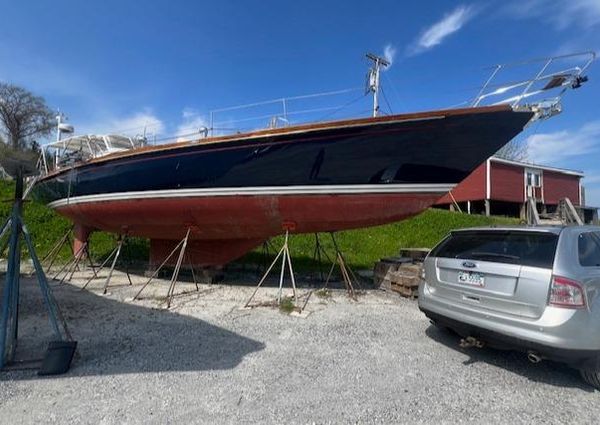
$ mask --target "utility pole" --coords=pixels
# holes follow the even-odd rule
[[[367,53],[366,56],[369,60],[373,61],[373,67],[369,69],[368,78],[368,84],[367,91],[371,91],[373,94],[373,117],[377,117],[379,112],[379,104],[378,99],[380,84],[380,71],[382,66],[386,67],[390,65],[390,62],[383,58],[375,55],[371,53]]]

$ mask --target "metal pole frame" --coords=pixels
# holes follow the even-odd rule
[[[4,235],[6,231],[7,232],[10,227],[11,217],[9,216],[6,220],[2,227],[2,230],[0,230],[0,237],[1,239]]]
[[[10,225],[11,221],[11,217],[9,217],[3,226],[3,230],[0,233],[0,242],[6,231],[11,227]],[[4,243],[3,242],[1,246],[0,244],[0,256],[2,256],[2,255],[8,246],[9,244],[10,238],[7,238]]]
[[[178,277],[182,262],[186,252],[187,245],[191,231],[191,227],[188,228],[185,236],[174,248],[157,269],[156,269],[148,280],[136,294],[133,298],[133,300],[137,300],[139,296],[142,292],[158,274],[159,272],[174,254],[179,250],[178,258],[170,283],[167,295],[167,308],[170,308],[171,303],[173,296],[174,288]],[[197,283],[196,286],[198,288]]]
[[[188,261],[188,266],[190,269],[193,281],[195,285],[196,289],[196,291],[199,291],[199,287],[198,282],[196,278],[195,269],[194,267],[191,259],[188,252],[186,252],[186,256]]]
[[[88,243],[87,240],[80,248],[75,255],[75,256],[71,262],[65,264],[60,270],[53,278],[53,280],[57,280],[58,276],[66,269],[66,272],[62,279],[59,280],[59,285],[63,284],[68,275],[69,277],[69,281],[71,280],[84,254],[87,252],[89,257],[89,252],[87,251]]]
[[[281,268],[279,280],[277,303],[280,304],[281,302],[282,291],[286,265],[289,269],[293,292],[293,298],[295,303],[298,303],[297,289],[293,270],[289,248],[289,231],[287,228],[283,245],[269,267],[261,278],[254,291],[244,306],[244,308],[248,308],[251,302],[260,288],[263,284],[270,273],[281,257]],[[302,311],[303,307],[299,309]]]
[[[114,271],[114,269],[121,253],[122,247],[126,240],[126,236],[119,235],[116,248],[115,247],[115,252],[114,256],[109,273],[106,279],[103,289],[103,294],[107,294],[108,287]]]
[[[332,264],[330,269],[325,283],[323,288],[327,288],[332,275],[336,265],[338,265],[340,269],[340,273],[345,287],[348,294],[353,300],[357,300],[353,281],[358,285],[358,280],[356,276],[352,270],[347,266],[345,259],[337,243],[334,232],[331,232],[330,235],[336,252],[335,256],[335,260]]]
[[[315,249],[313,253],[313,261],[317,261],[318,265],[318,270],[320,282],[323,283],[324,281],[324,276],[322,268],[323,264],[323,258],[325,258],[328,262],[332,261],[320,240],[318,233],[315,233]]]
[[[29,233],[24,223],[22,226],[22,231],[28,250],[36,271],[36,277],[43,296],[44,302],[48,310],[50,323],[55,332],[56,336],[61,340],[67,340],[72,341],[72,337],[70,333],[66,322],[49,286],[47,279],[36,253]],[[58,325],[58,319],[61,322],[65,336],[63,338]]]
[[[59,254],[65,244],[69,241],[69,237],[73,228],[73,225],[57,242],[45,256],[41,259],[40,263],[44,268],[45,263],[48,262],[47,271],[50,272],[54,263],[58,257]],[[34,274],[35,270],[30,273],[29,277]]]
[[[21,230],[19,217],[21,204],[15,198],[15,203],[12,210],[11,217],[11,231],[9,239],[9,251],[6,276],[3,296],[2,301],[3,302],[0,332],[0,368],[3,368],[5,364],[11,362],[14,358],[16,348],[18,329],[18,312],[20,269],[20,236]]]
[[[171,280],[169,290],[167,294],[167,308],[170,308],[173,296],[174,290],[182,263],[186,253],[187,244],[191,228],[188,228],[186,235],[183,242],[173,274]]]
[[[43,297],[44,303],[48,311],[50,324],[55,334],[60,340],[64,339],[59,326],[59,319],[62,323],[65,338],[72,340],[65,321],[52,294],[42,267],[36,253],[29,233],[22,220],[23,179],[20,171],[16,177],[15,198],[10,219],[4,224],[3,231],[10,221],[9,253],[7,273],[2,301],[2,313],[0,325],[0,369],[4,368],[6,364],[14,360],[17,345],[18,333],[18,321],[20,286],[20,242],[22,234],[35,269],[39,286]]]
[[[256,265],[256,271],[257,275],[260,271],[261,272],[267,268],[269,263],[268,260],[271,253],[271,250],[272,244],[268,238],[267,240],[263,242],[261,249],[261,258],[260,262]]]
[[[98,274],[102,271],[111,259],[112,259],[110,270],[103,287],[103,294],[106,294],[111,279],[118,259],[119,259],[122,248],[124,244],[126,245],[127,240],[127,236],[119,235],[117,245],[111,252],[103,262],[100,266],[98,270],[94,270],[94,275],[90,277],[82,287],[81,290],[85,289],[93,279],[98,278]],[[132,282],[127,269],[127,275],[129,280],[129,284],[132,285]]]

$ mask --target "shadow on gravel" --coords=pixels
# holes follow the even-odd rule
[[[318,263],[310,258],[302,256],[292,257],[295,278],[297,287],[309,289],[324,288],[326,280],[331,268],[331,263],[324,262],[319,268]],[[225,280],[220,283],[230,284],[238,286],[256,286],[266,271],[270,264],[258,264],[234,263],[227,266],[224,270]],[[359,273],[360,270],[349,268],[352,273],[352,280],[357,289],[374,289],[372,278],[366,278]],[[345,289],[345,287],[339,267],[336,263],[327,286],[329,289]],[[281,262],[278,261],[263,284],[264,287],[278,287],[281,268]],[[284,286],[292,287],[288,268],[286,267],[284,278]],[[297,263],[311,265],[298,268]]]
[[[69,285],[54,288],[54,294],[65,316],[74,339],[78,341],[78,353],[68,374],[58,376],[67,378],[81,376],[174,371],[190,371],[231,369],[238,365],[246,355],[264,349],[264,344],[195,318],[178,314],[174,312],[133,305],[109,299]],[[23,279],[22,284],[17,358],[23,359],[40,358],[52,336],[38,289],[32,279]],[[0,380],[11,379],[37,379],[36,370],[1,373]]]
[[[263,276],[269,265],[251,264],[234,264],[225,267],[216,282],[221,284],[237,286],[255,287]],[[311,271],[299,271],[294,268],[295,283],[298,288],[314,289],[323,287],[332,264],[324,264],[320,270],[317,266]],[[202,274],[202,269],[195,269],[194,277],[188,267],[182,267],[178,276],[178,282],[193,283],[193,278],[199,283],[210,284],[210,280]],[[278,287],[281,268],[281,262],[276,263],[261,287]],[[331,289],[345,289],[338,265],[336,265],[327,286]],[[149,270],[139,265],[132,266],[128,269],[124,266],[118,265],[115,270],[125,274],[128,270],[132,276],[147,276]],[[352,270],[356,279],[355,283],[358,289],[373,289],[372,279],[366,279],[358,274],[356,270]],[[172,268],[165,266],[159,273],[157,277],[167,280],[171,279],[173,272]],[[286,267],[284,278],[284,287],[291,287],[290,270]],[[109,271],[105,268],[99,276],[105,279]],[[96,279],[94,288],[101,284],[101,279]]]
[[[593,388],[585,383],[580,376],[578,371],[563,364],[545,360],[537,364],[533,364],[528,361],[525,354],[514,351],[497,349],[486,347],[479,349],[474,347],[464,349],[459,346],[461,337],[450,330],[441,329],[431,324],[425,334],[432,339],[454,350],[471,357],[463,363],[466,367],[474,363],[483,362],[525,377],[529,380],[560,387],[573,387],[589,392],[594,392]]]

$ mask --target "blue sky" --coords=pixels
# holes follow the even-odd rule
[[[346,114],[367,114],[370,99],[361,97],[367,65],[365,52],[386,53],[394,61],[382,78],[387,101],[381,108],[397,113],[446,107],[471,99],[487,75],[483,68],[493,64],[586,50],[600,51],[600,0],[434,1],[411,2],[387,1],[225,1],[214,2],[154,1],[0,1],[0,80],[19,84],[45,97],[50,105],[65,112],[79,132],[139,131],[145,126],[159,138],[193,131],[206,123],[208,110],[269,99],[335,90],[353,90],[314,101],[322,111],[298,119],[336,118]],[[564,113],[528,130],[519,139],[529,145],[529,161],[584,170],[589,204],[600,204],[600,61],[589,70],[590,83],[564,97]],[[216,120],[229,129],[234,125],[231,113],[223,111]],[[287,106],[298,111],[308,108],[308,102],[296,101]],[[357,100],[342,112],[330,109]]]

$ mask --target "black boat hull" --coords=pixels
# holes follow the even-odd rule
[[[440,111],[427,114],[386,117],[236,136],[224,141],[207,141],[150,148],[95,160],[45,177],[35,186],[34,195],[77,223],[81,239],[90,230],[97,229],[152,238],[156,253],[166,251],[173,241],[182,238],[188,228],[193,228],[192,237],[200,247],[194,262],[205,265],[223,264],[262,241],[282,232],[286,226],[297,232],[333,231],[387,223],[416,214],[429,206],[520,132],[533,116],[531,112],[516,112],[506,106]],[[207,261],[211,250],[223,254]]]

